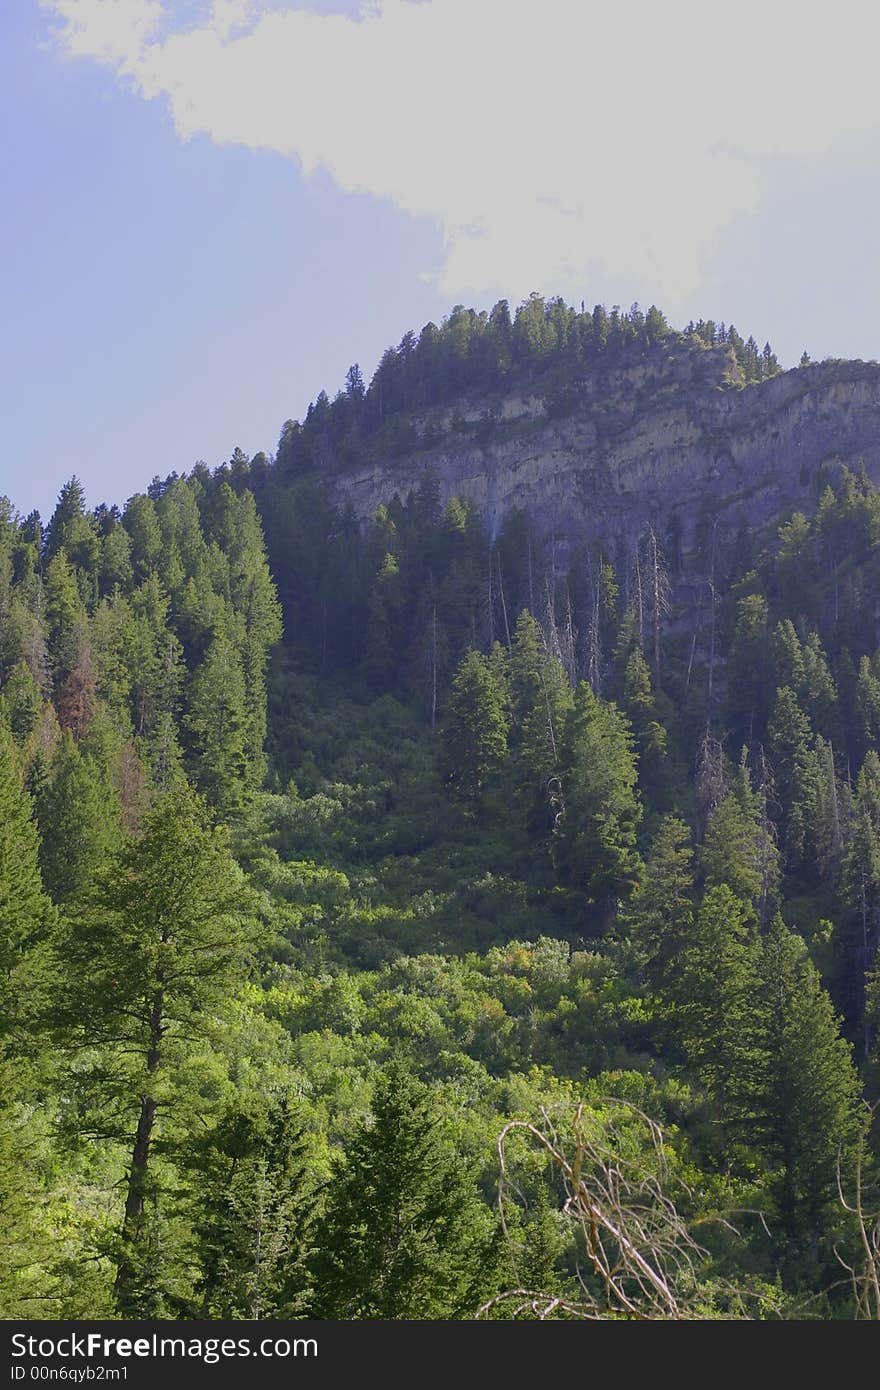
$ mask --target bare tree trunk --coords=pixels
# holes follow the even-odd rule
[[[642,579],[641,561],[639,545],[637,542],[635,560],[636,604],[638,619],[639,644],[640,650],[644,651],[644,613]]]
[[[576,659],[576,632],[574,628],[570,592],[566,589],[566,621],[564,633],[564,650],[563,663],[571,685],[575,685],[577,680]]]
[[[842,843],[839,806],[833,745],[829,743],[830,782],[833,811],[833,826],[834,830],[833,849],[835,866],[839,865]]]
[[[493,555],[491,551],[489,553],[487,604],[488,612],[488,642],[490,649],[494,643],[495,637],[495,621],[493,583]]]
[[[435,602],[432,608],[432,685],[431,708],[431,725],[433,731],[436,727],[437,697],[437,608]]]
[[[686,676],[686,690],[689,689],[698,638],[701,630],[702,589],[699,588],[697,598],[697,607],[694,622],[694,627]]]
[[[593,601],[588,640],[587,663],[587,677],[592,689],[596,695],[600,695],[601,673],[600,614],[599,592],[598,587],[594,587]]]
[[[529,610],[532,616],[537,616],[536,612],[534,594],[532,552],[531,537],[528,538],[528,574],[529,596]]]
[[[711,720],[713,700],[715,653],[716,619],[716,594],[714,582],[710,579],[709,583],[711,603],[710,638],[710,645],[707,684],[707,719]]]
[[[655,682],[659,686],[661,663],[661,634],[662,620],[669,610],[669,579],[662,553],[659,546],[655,530],[652,524],[649,528],[649,550],[651,569],[651,590],[653,637],[653,653]]]
[[[498,576],[499,592],[502,609],[505,631],[507,648],[510,650],[512,645],[507,606],[506,604],[500,556],[497,556]]]
[[[114,1287],[114,1299],[117,1311],[124,1315],[131,1315],[128,1299],[136,1279],[136,1261],[133,1250],[141,1231],[146,1195],[151,1141],[158,1103],[151,1094],[142,1095],[129,1174],[121,1235],[122,1245]],[[160,1064],[163,1027],[163,997],[161,991],[154,1002],[150,1017],[150,1037],[147,1058],[147,1080],[155,1074]]]

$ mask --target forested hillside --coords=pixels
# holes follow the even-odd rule
[[[467,496],[441,503],[440,479],[426,475],[362,526],[325,485],[354,460],[405,447],[411,413],[517,372],[561,411],[602,352],[688,351],[689,339],[729,352],[731,388],[751,392],[779,371],[772,351],[714,324],[672,334],[659,311],[587,312],[531,300],[518,313],[461,311],[386,354],[368,388],[356,367],[335,402],[322,395],[304,423],[284,426],[276,460],[235,451],[228,464],[155,480],[122,510],[90,504],[73,478],[46,526],[4,501],[0,521],[0,1217],[9,1254],[0,1277],[0,1315],[73,1318],[870,1317],[880,1315],[876,1103],[880,1090],[880,495],[864,473],[840,469],[805,510],[730,536],[706,523],[687,536],[665,515],[627,540],[553,546],[525,511],[511,510],[493,535]]]

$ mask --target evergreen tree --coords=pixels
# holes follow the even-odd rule
[[[507,752],[508,720],[506,710],[506,695],[486,658],[472,649],[464,657],[455,676],[443,720],[444,767],[447,781],[465,799],[472,802],[478,800],[490,775],[502,764]]]
[[[803,862],[815,825],[820,770],[814,753],[812,734],[808,718],[799,707],[796,696],[791,689],[784,687],[777,691],[776,701],[768,728],[768,753],[774,775],[774,799],[779,809],[779,819],[787,862],[791,868],[797,869]]]
[[[761,1103],[765,1042],[756,1000],[758,992],[758,950],[753,938],[747,907],[725,883],[709,889],[696,916],[690,949],[684,954],[677,1017],[688,1056],[697,1076],[714,1097],[722,1151],[729,1155],[734,1141],[747,1142]]]
[[[212,828],[205,803],[180,781],[146,815],[139,838],[127,843],[95,876],[58,948],[63,987],[57,1015],[66,1045],[83,1048],[98,1059],[77,1074],[86,1118],[89,1104],[100,1131],[127,1145],[130,1159],[116,1270],[115,1303],[122,1316],[157,1316],[163,1305],[149,1199],[157,1194],[151,1166],[156,1133],[183,1103],[198,1107],[200,1097],[187,1090],[187,1059],[222,1014],[255,934],[252,895],[230,855],[224,831]]]
[[[779,880],[778,854],[768,817],[765,796],[752,788],[747,766],[742,762],[727,793],[712,815],[707,830],[701,856],[706,885],[711,888],[725,883],[741,901],[751,906],[760,922],[765,922],[770,905],[776,900]]]
[[[76,665],[85,630],[85,615],[75,577],[63,550],[51,559],[46,571],[45,590],[45,615],[47,630],[49,658],[56,692]]]
[[[108,777],[91,756],[81,753],[69,731],[61,738],[50,764],[46,781],[38,788],[35,800],[41,838],[40,861],[45,888],[56,903],[71,901],[83,893],[108,854],[118,846],[120,834],[120,806]]]
[[[473,1177],[452,1144],[430,1088],[416,1081],[400,1064],[392,1063],[377,1083],[370,1120],[359,1127],[347,1148],[346,1159],[329,1190],[327,1212],[317,1231],[315,1269],[317,1288],[315,1310],[321,1318],[399,1319],[464,1318],[472,1316],[485,1295],[494,1291],[497,1274],[492,1216],[479,1197]]]
[[[572,703],[572,695],[566,674],[558,660],[546,653],[540,626],[525,609],[517,620],[514,638],[508,658],[508,680],[511,698],[512,722],[510,740],[515,781],[527,807],[527,823],[531,835],[540,840],[552,826],[565,718]]]
[[[636,846],[636,835],[642,812],[637,783],[637,765],[630,725],[615,705],[599,700],[585,681],[578,684],[573,705],[566,721],[561,751],[561,796],[564,808],[557,822],[555,857],[559,870],[569,882],[582,884],[607,914],[637,881],[641,863]]]
[[[34,1288],[34,1266],[41,1252],[34,1217],[38,1199],[27,1125],[38,1084],[44,1092],[47,1057],[44,1027],[52,988],[51,945],[57,922],[52,904],[43,892],[38,865],[38,835],[10,737],[0,729],[0,1228],[3,1232],[4,1256],[0,1264],[0,1318],[22,1317],[40,1307],[28,1301]]]
[[[24,742],[37,726],[42,709],[42,698],[40,689],[26,661],[20,660],[11,670],[0,691],[0,717],[18,742]]]
[[[289,1102],[239,1101],[234,1102],[205,1136],[197,1141],[191,1162],[196,1186],[194,1223],[195,1253],[200,1272],[196,1285],[197,1310],[202,1318],[293,1318],[302,1316],[311,1298],[309,1260],[313,1252],[313,1229],[318,1209],[317,1179],[307,1133]]]
[[[93,571],[96,566],[99,550],[97,535],[86,514],[84,492],[78,479],[74,476],[62,487],[55,510],[46,531],[45,544],[45,555],[48,562],[63,550],[71,564],[76,568]]]
[[[135,494],[128,500],[123,515],[123,525],[131,540],[130,556],[135,575],[139,581],[148,577],[158,563],[162,545],[162,537],[155,504],[151,498],[144,494]]]
[[[190,737],[191,761],[198,785],[212,805],[225,812],[237,808],[250,781],[247,751],[247,720],[245,679],[240,659],[231,640],[223,635],[213,642],[204,661],[192,677],[185,726]]]
[[[662,822],[652,845],[641,881],[633,897],[628,918],[650,985],[673,1001],[682,996],[681,982],[687,954],[694,937],[693,858],[690,832],[684,821],[668,815]]]
[[[869,1050],[869,1037],[864,1010],[866,978],[875,965],[880,934],[880,759],[873,749],[868,752],[858,777],[843,865],[842,886],[844,909],[836,940],[836,967],[838,994],[850,1026],[861,1027],[864,1053]]]
[[[759,1003],[765,1017],[767,1069],[764,1145],[771,1163],[779,1172],[774,1181],[778,1207],[785,1229],[792,1235],[818,1235],[835,1200],[837,1164],[842,1150],[844,1170],[847,1154],[857,1139],[859,1119],[859,1088],[849,1045],[841,1038],[832,1005],[800,937],[789,931],[777,914],[765,938],[760,965]]]
[[[48,950],[55,923],[54,908],[43,890],[39,866],[39,838],[30,798],[24,790],[19,765],[9,736],[0,729],[0,1058],[26,1053],[37,1040],[30,1035],[45,1004],[49,967]]]

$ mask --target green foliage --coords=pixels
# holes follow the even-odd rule
[[[125,1316],[158,1311],[162,1272],[156,1265],[156,1226],[147,1199],[157,1191],[151,1177],[150,1152],[156,1126],[185,1101],[188,1063],[195,1046],[225,1009],[232,986],[255,939],[254,898],[229,853],[225,832],[212,827],[205,804],[181,782],[157,801],[145,819],[139,838],[126,845],[95,874],[89,893],[83,897],[57,950],[63,981],[56,1017],[67,1046],[86,1050],[92,1061],[78,1076],[84,1104],[91,1104],[98,1131],[127,1143],[131,1157],[120,1246],[117,1254],[116,1305]]]
[[[238,654],[229,638],[218,638],[211,646],[204,661],[197,669],[191,682],[186,727],[190,742],[192,767],[197,784],[212,804],[227,812],[236,808],[248,783],[254,780],[248,764],[248,740],[245,677]]]
[[[478,800],[490,775],[499,768],[507,752],[507,733],[506,694],[485,658],[479,652],[471,651],[464,658],[453,681],[449,699],[444,715],[443,735],[446,778],[461,798],[471,802]]]
[[[835,1198],[838,1161],[846,1171],[859,1134],[858,1083],[849,1045],[842,1039],[832,1005],[801,939],[787,929],[778,915],[772,922],[764,942],[760,970],[760,1004],[765,1014],[767,1055],[766,1146],[771,1162],[777,1167],[774,1188],[782,1222],[789,1235],[817,1235]]]
[[[731,787],[711,817],[702,851],[702,862],[707,887],[727,885],[741,902],[750,906],[761,922],[765,921],[778,889],[778,854],[768,816],[765,793],[753,789],[747,767],[743,762],[737,770]]]
[[[296,1318],[308,1308],[312,1290],[308,1263],[312,1253],[318,1199],[313,1147],[290,1101],[236,1100],[218,1119],[207,1134],[195,1142],[187,1160],[192,1170],[194,1211],[193,1222],[194,1252],[199,1271],[195,1286],[195,1309],[202,1318]]]
[[[0,1005],[0,1213],[9,1254],[0,1282],[3,1315],[198,1317],[465,1317],[515,1279],[604,1311],[588,1232],[562,1191],[574,1177],[522,1143],[524,1116],[559,1116],[561,1153],[577,1133],[597,1175],[641,1174],[667,1217],[670,1173],[688,1184],[677,1239],[693,1216],[707,1239],[680,1304],[701,1316],[855,1311],[832,1257],[858,1251],[859,1224],[836,1197],[837,1155],[847,1192],[860,1142],[868,1181],[877,1135],[859,1136],[858,1087],[876,1095],[880,891],[880,656],[876,648],[880,499],[863,470],[803,476],[802,511],[757,529],[748,497],[732,530],[711,498],[698,521],[661,513],[643,533],[573,544],[566,558],[515,508],[489,533],[473,503],[426,470],[364,526],[321,480],[356,465],[384,468],[415,448],[495,449],[513,429],[502,396],[530,395],[557,421],[589,399],[601,441],[604,381],[667,382],[701,370],[733,391],[776,373],[772,350],[710,321],[673,333],[657,309],[580,308],[537,296],[483,313],[461,307],[385,354],[370,384],[352,367],[344,390],[284,427],[276,461],[234,450],[227,464],[155,480],[125,506],[87,510],[81,486],[71,479],[46,530],[0,501]],[[510,1167],[501,1241],[495,1204],[498,1136],[512,1119]]]
[[[48,952],[56,921],[54,908],[43,890],[38,862],[39,840],[30,799],[23,787],[19,763],[9,736],[0,730],[0,1059],[26,1054],[38,1044],[37,1030],[48,984]]]
[[[693,855],[690,832],[686,824],[676,817],[665,817],[651,847],[641,882],[633,897],[627,919],[637,945],[646,977],[651,986],[674,999],[682,996],[682,981],[687,953],[693,942],[694,920],[694,894]]]
[[[41,838],[40,861],[44,884],[56,903],[71,901],[82,895],[92,883],[96,873],[119,843],[121,832],[121,805],[107,773],[93,757],[80,751],[69,732],[61,737],[34,798]]]
[[[582,681],[575,692],[574,703],[565,723],[560,757],[563,810],[558,820],[554,851],[557,866],[569,882],[582,884],[593,899],[607,907],[626,895],[640,874],[641,863],[636,846],[636,832],[642,814],[633,737],[628,722],[615,705],[599,701],[587,683]]]
[[[493,1293],[498,1279],[493,1222],[478,1193],[474,1178],[453,1144],[447,1119],[438,1113],[430,1090],[410,1076],[401,1065],[392,1063],[376,1086],[370,1119],[358,1126],[347,1147],[346,1159],[329,1186],[326,1215],[318,1228],[316,1244],[317,1313],[324,1318],[462,1318],[473,1314],[486,1294]]]

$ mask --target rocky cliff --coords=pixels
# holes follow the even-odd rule
[[[403,455],[387,461],[380,454],[337,477],[334,492],[365,520],[397,493],[403,500],[429,472],[437,476],[444,501],[453,495],[473,500],[494,535],[512,508],[526,508],[544,534],[563,541],[636,535],[649,522],[662,527],[675,515],[686,546],[699,520],[709,518],[728,533],[744,523],[758,529],[797,508],[809,512],[842,466],[864,466],[880,482],[880,364],[831,361],[790,370],[763,383],[742,387],[730,354],[723,349],[695,348],[680,342],[674,349],[663,348],[633,364],[594,373],[558,401],[540,387],[431,410],[412,421],[418,443]]]

